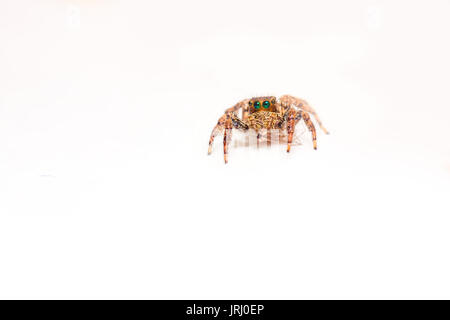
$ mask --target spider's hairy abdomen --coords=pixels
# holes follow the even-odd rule
[[[249,115],[246,122],[249,127],[257,131],[261,129],[279,129],[283,122],[283,118],[281,114],[273,112],[265,111],[261,111],[259,112],[253,113]]]

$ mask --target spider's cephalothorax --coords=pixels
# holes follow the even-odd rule
[[[249,115],[245,118],[243,115],[243,120],[247,123],[249,127],[257,131],[261,129],[279,129],[283,121],[283,115],[275,97],[259,97],[250,99],[248,103],[248,109]]]
[[[244,131],[252,129],[258,132],[262,129],[272,130],[275,129],[287,132],[288,140],[287,152],[289,152],[293,137],[295,126],[302,118],[311,132],[313,141],[314,149],[317,149],[316,136],[316,132],[315,127],[309,115],[312,114],[323,131],[328,134],[328,132],[323,126],[315,111],[310,107],[306,101],[289,95],[284,95],[278,100],[275,96],[257,97],[243,100],[232,107],[227,109],[214,128],[210,137],[208,155],[212,150],[212,144],[216,135],[223,132],[224,136],[224,159],[227,164],[228,147],[231,137],[232,128]],[[242,108],[242,116],[240,119],[235,112]]]

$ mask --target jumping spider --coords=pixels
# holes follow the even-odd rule
[[[283,95],[277,100],[275,96],[258,97],[242,100],[234,106],[225,110],[224,115],[219,119],[217,124],[212,131],[209,142],[208,154],[212,153],[212,146],[214,139],[219,133],[223,132],[224,136],[223,144],[224,148],[224,159],[226,164],[228,161],[228,148],[231,138],[232,128],[243,131],[254,130],[258,133],[257,138],[260,139],[259,130],[264,129],[270,130],[277,129],[280,133],[287,132],[287,151],[289,153],[296,125],[302,118],[312,135],[314,149],[317,149],[316,134],[316,129],[310,117],[311,113],[323,131],[327,134],[329,133],[324,127],[314,109],[304,100],[288,95]],[[240,119],[235,112],[242,108],[242,116]]]

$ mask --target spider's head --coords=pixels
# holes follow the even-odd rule
[[[249,111],[250,113],[254,113],[260,111],[264,111],[277,112],[276,102],[276,97],[272,96],[268,96],[264,97],[255,97],[249,100]]]

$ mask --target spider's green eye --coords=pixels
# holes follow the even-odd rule
[[[257,102],[254,102],[254,108],[256,109],[260,109],[261,105],[259,101],[255,101]]]
[[[270,102],[268,101],[264,101],[263,103],[263,107],[266,109],[270,107]]]

